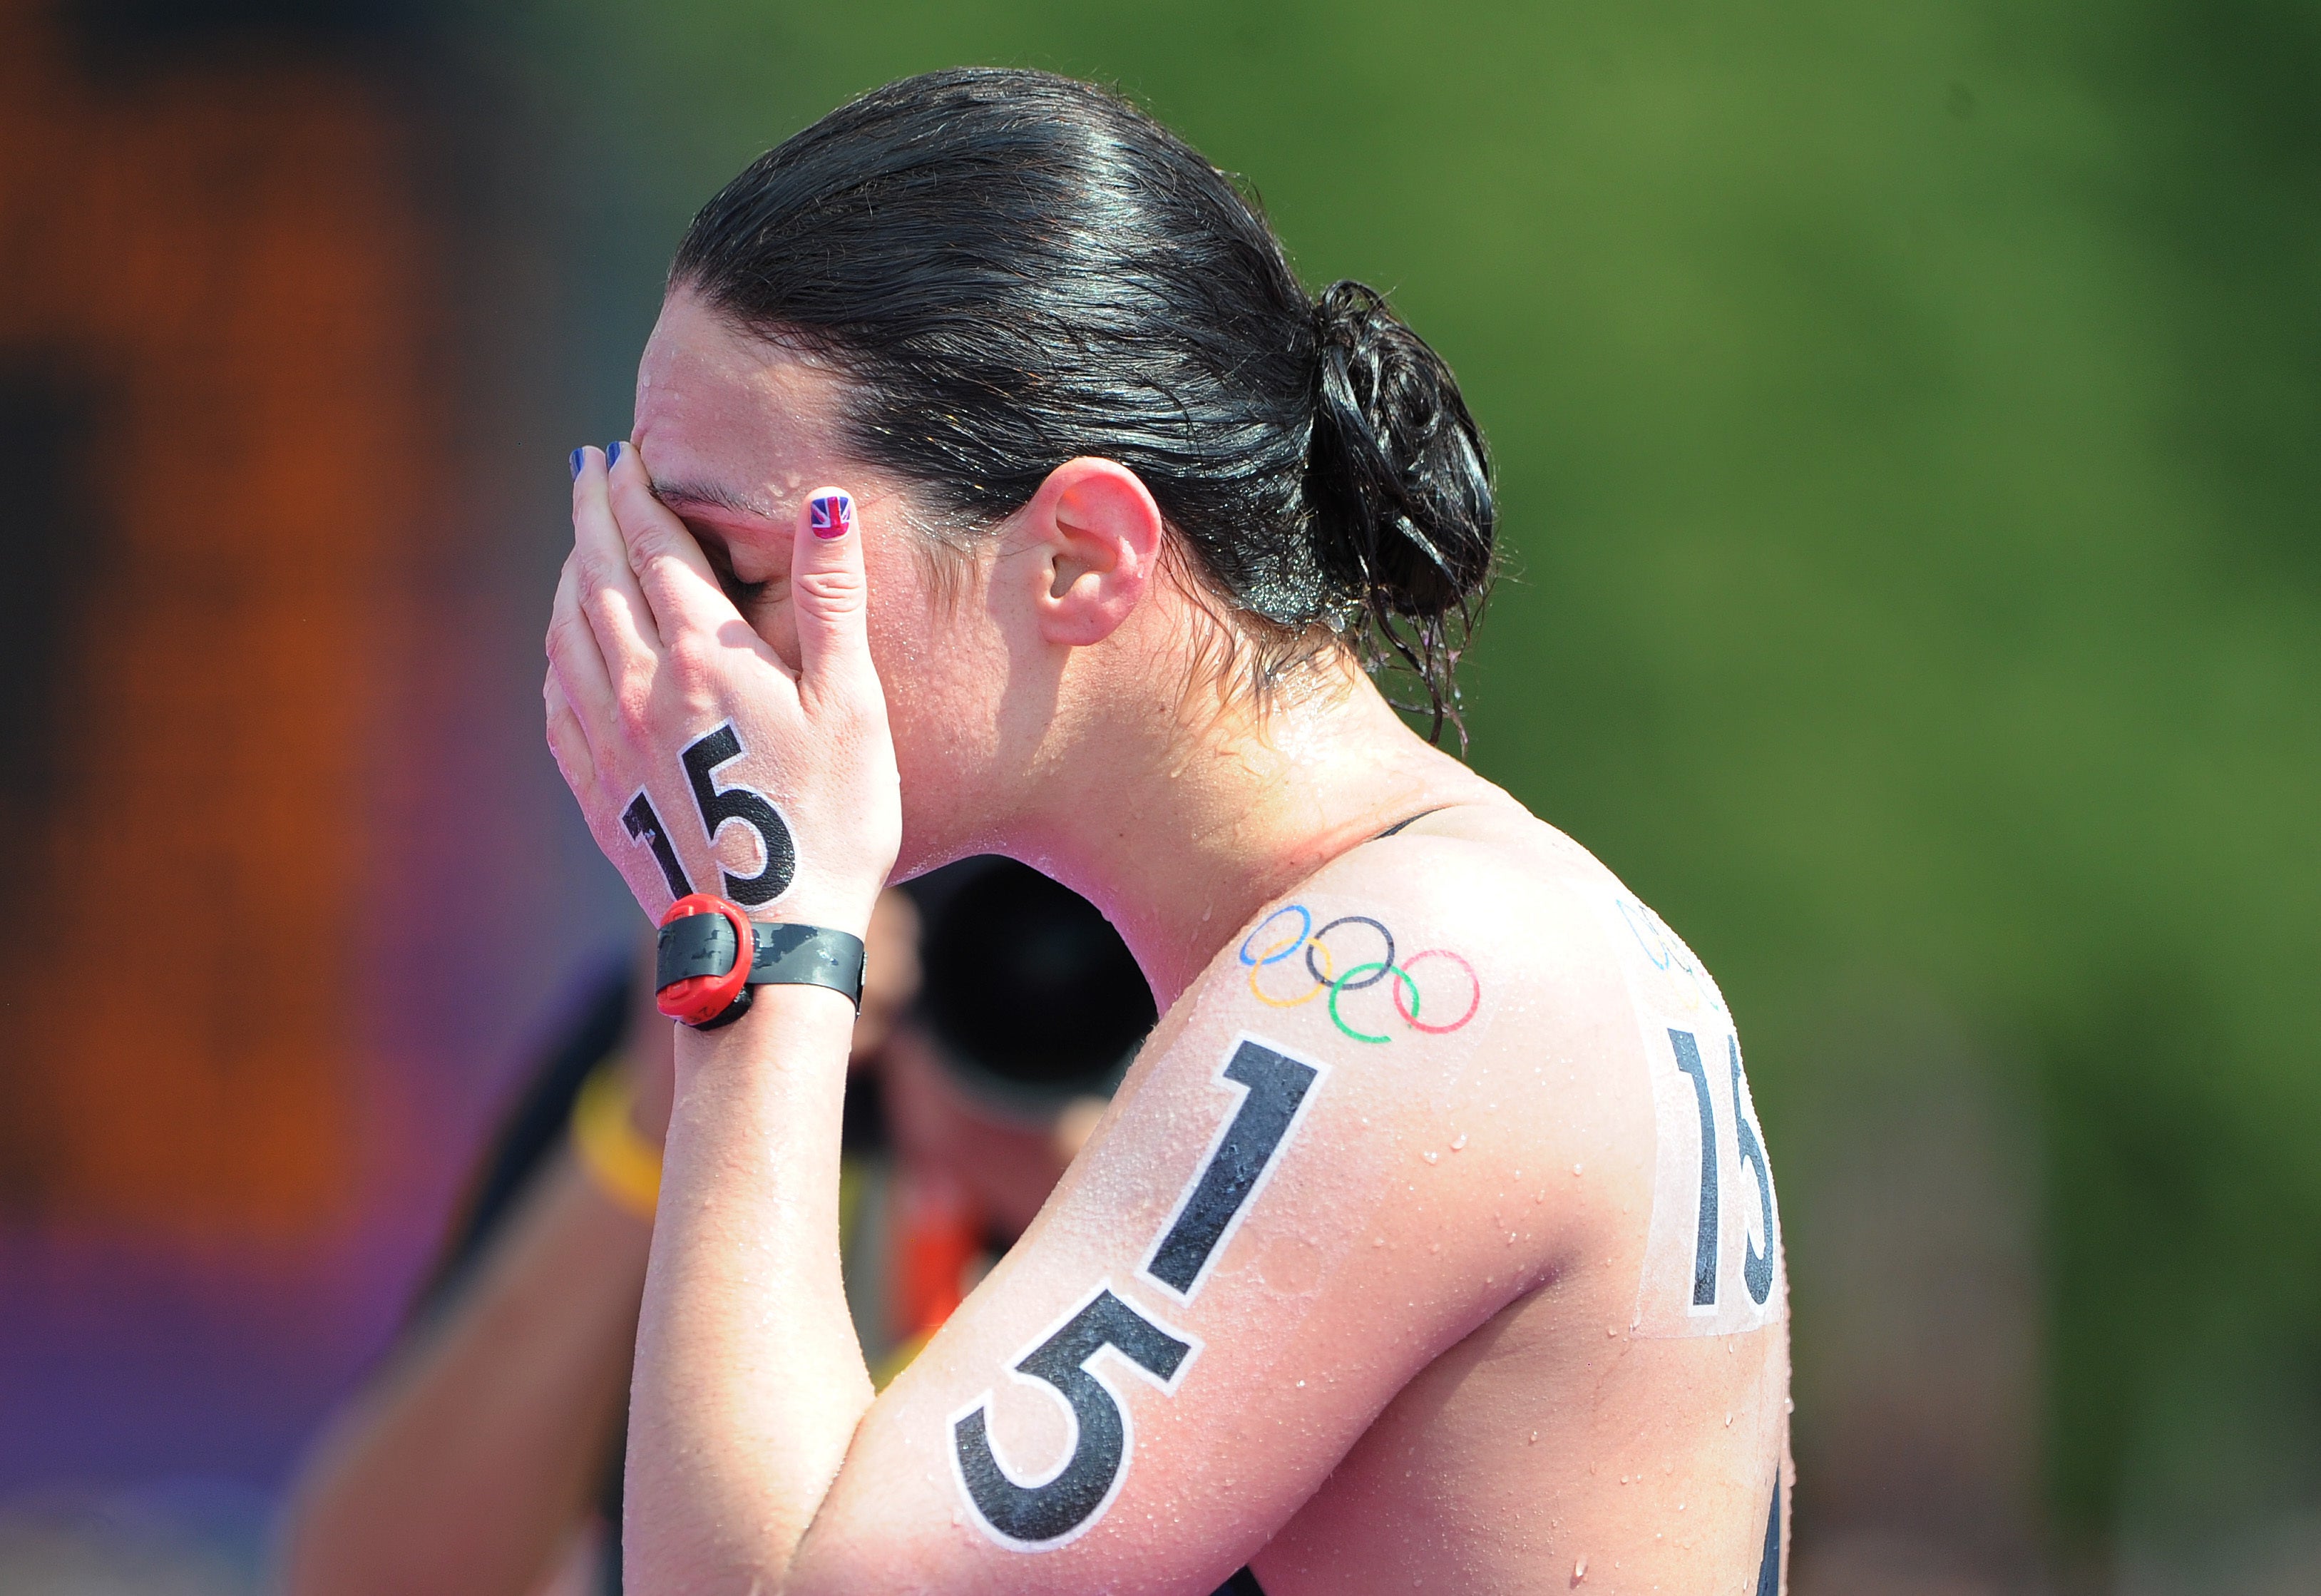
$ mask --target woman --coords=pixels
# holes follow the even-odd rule
[[[640,369],[633,438],[574,455],[575,539],[549,626],[548,738],[599,843],[657,920],[696,882],[824,950],[860,933],[883,883],[976,850],[1013,854],[1098,903],[1136,953],[1164,1017],[1092,1138],[1027,1234],[894,1384],[873,1399],[836,1267],[840,1108],[851,1005],[826,986],[761,985],[746,1012],[678,1035],[677,1092],[633,1388],[625,1548],[633,1590],[1205,1592],[1224,1579],[1270,1591],[1778,1589],[1789,1377],[1777,1220],[1729,1016],[1691,953],[1586,853],[1406,728],[1361,667],[1397,658],[1450,719],[1456,652],[1489,576],[1494,513],[1481,439],[1445,366],[1367,289],[1343,282],[1313,301],[1233,184],[1152,121],[1099,89],[1035,73],[958,70],[896,83],[844,106],[752,165],[694,219]]]

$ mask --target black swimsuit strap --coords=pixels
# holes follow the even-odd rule
[[[1373,840],[1379,840],[1397,834],[1410,825],[1434,814],[1444,812],[1449,806],[1441,806],[1414,814],[1398,822],[1379,834]]]

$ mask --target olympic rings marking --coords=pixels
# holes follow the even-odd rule
[[[1345,990],[1362,990],[1384,979],[1387,971],[1395,968],[1395,945],[1393,936],[1380,922],[1368,916],[1343,916],[1323,926],[1308,945],[1305,962],[1309,972],[1318,983],[1329,980],[1314,965],[1315,953],[1329,933],[1340,926],[1353,924],[1367,925],[1378,933],[1384,944],[1383,961],[1377,965],[1378,972],[1359,982],[1349,982]],[[1355,972],[1351,969],[1341,980],[1347,980]]]
[[[1252,995],[1270,1008],[1297,1008],[1327,993],[1326,1009],[1336,1028],[1351,1038],[1375,1045],[1391,1041],[1389,1034],[1360,1031],[1340,1013],[1339,1002],[1343,993],[1365,990],[1394,977],[1389,991],[1397,1015],[1413,1029],[1425,1035],[1444,1035],[1465,1027],[1479,1011],[1482,995],[1480,979],[1469,959],[1447,948],[1429,948],[1397,962],[1396,940],[1382,921],[1361,915],[1341,916],[1315,929],[1313,916],[1304,905],[1291,903],[1276,909],[1258,923],[1240,945],[1238,961],[1249,970],[1248,983]],[[1470,999],[1460,1017],[1445,1025],[1422,1021],[1422,993],[1411,969],[1429,958],[1449,961],[1464,972],[1470,985]],[[1383,957],[1355,963],[1341,972],[1326,940],[1333,932],[1352,924],[1367,926],[1381,938]],[[1305,969],[1313,984],[1297,997],[1277,996],[1260,984],[1264,968],[1291,958],[1303,946]],[[1292,914],[1299,919],[1297,930],[1254,953],[1268,928]]]
[[[1250,967],[1276,962],[1289,956],[1311,935],[1313,924],[1311,913],[1301,905],[1288,904],[1270,913],[1253,928],[1241,945],[1238,957],[1241,963]],[[1294,937],[1261,956],[1252,958],[1249,950],[1260,933],[1283,916],[1293,912],[1301,918],[1301,928]]]
[[[1471,1021],[1479,1008],[1481,994],[1479,979],[1470,963],[1463,956],[1448,949],[1436,948],[1424,950],[1414,955],[1403,969],[1406,978],[1410,969],[1427,957],[1439,957],[1455,962],[1466,974],[1473,988],[1470,1004],[1459,1018],[1446,1025],[1432,1025],[1418,1020],[1418,1006],[1415,984],[1412,984],[1412,1004],[1407,1009],[1402,1008],[1400,989],[1395,989],[1395,1000],[1403,1018],[1415,1029],[1425,1034],[1437,1035],[1457,1030]]]
[[[1257,982],[1263,961],[1251,970],[1249,982],[1252,994],[1270,1006],[1277,1008],[1295,1008],[1311,1000],[1328,985],[1333,977],[1326,975],[1318,977],[1315,985],[1298,997],[1291,999],[1278,999],[1263,990]],[[1324,961],[1331,960],[1327,949],[1323,948]]]
[[[1379,962],[1352,967],[1331,987],[1328,1008],[1331,1019],[1343,1034],[1356,1040],[1370,1044],[1385,1044],[1392,1039],[1387,1034],[1370,1034],[1355,1029],[1338,1012],[1338,999],[1342,992],[1354,986],[1350,978],[1364,971],[1375,970],[1377,973],[1370,978],[1369,985],[1383,979],[1389,971],[1398,978],[1401,986],[1395,989],[1397,1007],[1407,1019],[1415,1012],[1418,1003],[1418,991],[1415,980],[1405,968]],[[1411,1008],[1403,1009],[1400,999],[1401,987],[1407,987],[1411,996]]]
[[[1664,971],[1670,969],[1674,956],[1657,930],[1639,923],[1627,898],[1621,897],[1615,899],[1617,907],[1646,956],[1656,967]]]
[[[1616,896],[1613,902],[1647,959],[1669,982],[1679,1005],[1688,1011],[1704,1007],[1719,1013],[1726,1012],[1723,1002],[1679,938],[1653,911],[1622,896]],[[1679,971],[1687,980],[1679,980]]]

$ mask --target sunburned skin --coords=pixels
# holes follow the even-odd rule
[[[1279,908],[1222,954],[1164,1019],[1093,1140],[1028,1235],[871,1413],[791,1573],[790,1589],[835,1591],[872,1571],[941,1589],[1206,1591],[1246,1559],[1268,1592],[1777,1590],[1767,1532],[1786,1455],[1788,1364],[1781,1281],[1748,1328],[1708,1335],[1654,1316],[1696,1286],[1690,1250],[1670,1280],[1648,1275],[1662,1167],[1690,1168],[1679,1221],[1697,1232],[1698,1131],[1672,1148],[1653,1111],[1656,1086],[1690,1080],[1646,1045],[1633,964],[1659,975],[1642,944],[1612,937],[1604,911],[1627,897],[1599,864],[1551,828],[1501,810],[1459,809],[1345,854],[1296,895],[1318,925],[1363,908],[1390,927],[1420,992],[1416,1017],[1457,1019],[1474,990],[1448,960],[1410,961],[1424,948],[1453,950],[1474,967],[1482,999],[1469,1024],[1435,1035],[1415,1030],[1378,989],[1340,992],[1340,1016],[1377,1043],[1355,1039],[1328,1014],[1328,991],[1243,962],[1296,935],[1298,918]],[[958,1465],[960,1415],[988,1412],[989,1447],[1019,1487],[1060,1473],[1074,1453],[1073,1422],[1054,1390],[1011,1372],[1099,1290],[1187,1351],[1165,1376],[1106,1349],[1088,1367],[1126,1415],[1127,1453],[1096,1510],[1030,1540],[989,1522]],[[1220,1072],[1252,1040],[1319,1068],[1285,1136],[1190,1293],[1154,1278],[1154,1252],[1242,1100]],[[1746,1301],[1743,1261],[1766,1237],[1734,1220],[1718,1268]]]

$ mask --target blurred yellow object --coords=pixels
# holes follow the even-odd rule
[[[932,1331],[926,1331],[911,1336],[896,1347],[871,1370],[874,1389],[883,1391],[922,1352],[932,1336]]]
[[[619,1206],[650,1220],[655,1214],[663,1163],[658,1151],[635,1130],[631,1115],[632,1095],[620,1054],[605,1059],[586,1081],[576,1099],[571,1118],[572,1140],[579,1163],[596,1186]]]

